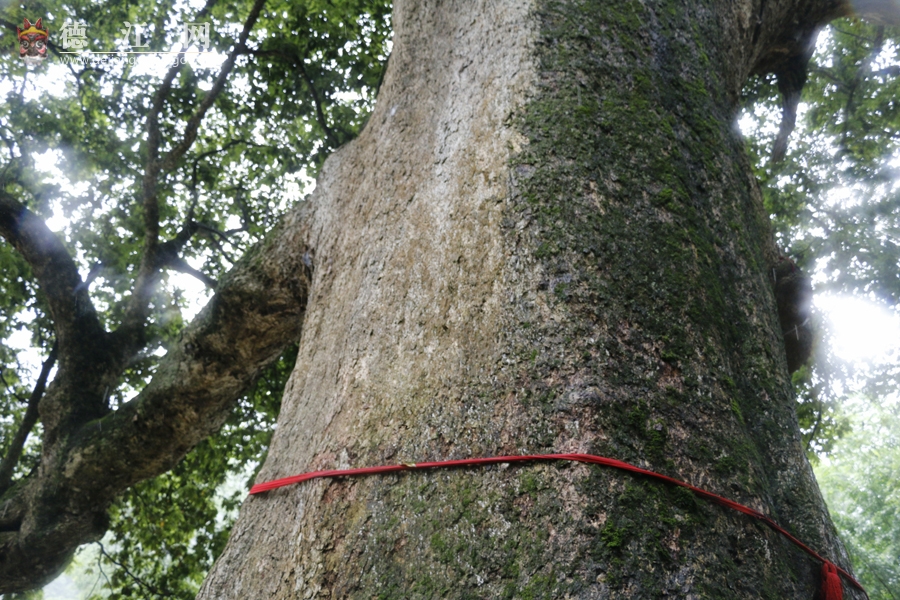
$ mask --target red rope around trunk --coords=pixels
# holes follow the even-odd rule
[[[413,470],[490,465],[498,463],[510,463],[530,461],[572,461],[607,466],[643,475],[688,489],[698,496],[747,515],[760,521],[786,538],[823,564],[822,600],[841,600],[842,594],[838,573],[868,597],[863,587],[845,570],[833,564],[784,529],[767,516],[753,509],[718,495],[676,479],[617,460],[588,454],[569,453],[539,455],[505,456],[379,466],[361,468],[310,472],[254,485],[249,494],[258,494],[277,488],[318,478],[357,476]]]

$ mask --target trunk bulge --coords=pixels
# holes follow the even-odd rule
[[[329,158],[313,198],[313,280],[297,366],[288,385],[275,438],[258,482],[312,470],[508,454],[582,452],[617,458],[692,483],[765,512],[818,551],[847,568],[800,443],[771,274],[777,256],[757,188],[732,121],[740,85],[781,38],[787,3],[768,0],[764,27],[758,3],[521,2],[398,2],[395,8],[395,45],[377,108],[362,136]],[[317,480],[247,500],[228,547],[204,585],[200,598],[427,597],[813,598],[822,566],[755,521],[644,478],[603,468],[557,463],[394,474],[355,480]],[[828,16],[807,6],[802,29]]]

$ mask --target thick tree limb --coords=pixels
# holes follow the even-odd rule
[[[151,383],[137,397],[114,412],[90,422],[44,450],[40,471],[10,489],[0,501],[0,594],[37,587],[61,571],[78,545],[101,538],[106,526],[106,510],[112,500],[127,487],[170,469],[195,445],[220,427],[237,399],[284,349],[299,338],[310,282],[310,249],[299,240],[307,239],[302,215],[305,207],[294,211],[265,241],[252,249],[222,280],[214,297],[163,359]],[[57,402],[72,392],[55,380],[45,395],[55,397]]]
[[[41,289],[47,298],[54,325],[59,352],[59,371],[55,379],[61,382],[61,386],[71,392],[63,399],[48,393],[42,398],[39,410],[44,430],[44,445],[51,444],[67,429],[106,413],[105,399],[100,392],[107,386],[114,385],[130,356],[117,352],[101,324],[74,262],[60,239],[48,229],[45,223],[9,194],[0,189],[0,234],[11,243],[30,265]]]
[[[4,190],[0,190],[0,233],[24,258],[30,265],[47,300],[56,329],[61,354],[65,357],[83,344],[85,338],[97,339],[103,336],[104,332],[75,264],[62,242],[46,225],[42,220]]]
[[[48,297],[60,347],[60,369],[40,401],[29,407],[27,434],[39,414],[45,429],[40,468],[5,491],[0,499],[0,593],[33,589],[59,572],[80,544],[98,539],[107,527],[106,510],[115,497],[132,484],[170,469],[195,445],[222,425],[234,402],[281,352],[298,338],[310,280],[309,251],[296,240],[303,235],[298,211],[264,243],[251,250],[219,284],[189,268],[179,255],[197,229],[192,212],[174,239],[161,241],[159,187],[164,172],[174,170],[195,141],[202,119],[222,92],[266,1],[255,0],[242,32],[213,85],[187,123],[184,135],[161,160],[161,118],[181,66],[170,68],[153,97],[147,121],[147,144],[140,201],[144,211],[144,248],[133,292],[121,327],[112,337],[103,330],[72,260],[62,243],[33,214],[6,192],[0,192],[0,233],[26,257]],[[150,384],[132,401],[111,413],[106,403],[108,391],[117,384],[127,360],[143,346],[143,332],[154,288],[163,268],[187,269],[217,288],[215,297],[164,358]]]
[[[847,6],[847,16],[854,15],[876,20],[891,25],[900,25],[900,1],[896,0],[847,0],[844,5]]]

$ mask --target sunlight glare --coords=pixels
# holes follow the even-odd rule
[[[180,290],[187,303],[181,310],[183,319],[186,323],[192,320],[208,302],[212,295],[212,291],[207,288],[201,281],[190,275],[173,271],[168,273],[168,281],[171,287]],[[199,270],[202,265],[191,265]],[[194,261],[186,261],[190,263]]]
[[[825,316],[830,334],[833,352],[841,359],[851,362],[862,362],[883,363],[896,360],[900,346],[900,317],[883,306],[859,297],[828,294],[817,294],[814,299],[815,307]]]

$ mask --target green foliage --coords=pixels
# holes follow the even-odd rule
[[[170,239],[191,219],[202,225],[181,255],[205,275],[218,279],[249,246],[262,238],[289,204],[301,199],[328,153],[359,133],[373,104],[390,46],[389,3],[377,0],[270,0],[250,37],[248,48],[203,122],[196,142],[178,166],[159,181],[163,238]],[[805,270],[816,273],[816,290],[862,294],[895,308],[900,302],[900,190],[897,185],[900,132],[900,37],[895,30],[856,21],[842,21],[821,38],[786,161],[773,165],[768,157],[778,124],[779,102],[773,80],[761,79],[747,87],[745,118],[755,123],[748,144],[780,244]],[[43,217],[65,217],[59,231],[86,278],[92,272],[91,297],[109,329],[120,323],[141,255],[144,224],[139,198],[147,147],[146,121],[166,67],[114,62],[97,66],[63,65],[56,55],[31,72],[9,51],[0,57],[0,185]],[[103,584],[93,598],[193,597],[207,568],[222,548],[237,507],[267,446],[284,382],[294,362],[291,354],[284,356],[243,400],[221,431],[196,448],[174,471],[130,489],[113,508],[111,530],[96,568]],[[818,468],[835,517],[854,552],[858,570],[876,598],[898,597],[900,533],[897,524],[898,415],[896,407],[883,409],[870,421],[851,420],[840,407],[854,371],[833,356],[822,340],[815,364],[795,374],[800,419],[811,454],[830,457]],[[181,21],[209,21],[213,49],[223,57],[235,40],[251,4],[245,0],[214,2],[206,16],[175,1],[133,3],[53,0],[15,4],[0,10],[0,47],[15,47],[14,24],[43,15],[53,37],[63,23],[85,22],[89,48],[96,52],[126,50],[121,33],[123,20],[147,25],[146,38],[155,50],[169,50],[178,39]],[[20,331],[46,356],[53,341],[53,327],[29,266],[8,244],[0,243],[0,447],[4,455],[23,415],[38,365],[10,343]],[[113,407],[124,403],[146,384],[167,344],[179,335],[192,300],[175,277],[168,277],[156,292],[146,348],[110,394]],[[178,145],[190,116],[214,82],[219,69],[190,66],[181,70],[160,115],[161,155]],[[883,368],[858,386],[881,397],[898,386],[897,369]],[[40,430],[33,432],[14,477],[20,478],[36,466],[40,448]],[[603,537],[610,548],[618,544],[619,530],[610,529]]]
[[[237,39],[253,2],[246,0],[209,1],[206,13],[199,10],[203,3],[48,0],[5,5],[0,11],[0,48],[16,48],[15,24],[43,17],[56,51],[39,68],[27,70],[14,51],[0,54],[0,186],[54,226],[75,259],[104,325],[111,330],[121,323],[141,258],[145,233],[141,189],[148,148],[147,118],[170,61],[142,58],[133,64],[117,59],[91,64],[63,64],[60,32],[64,24],[84,22],[88,49],[94,52],[129,51],[123,21],[142,25],[144,39],[155,52],[177,48],[183,22],[209,22],[212,53],[180,69],[159,114],[160,157],[181,142],[187,123],[216,80],[220,63]],[[173,239],[191,220],[200,226],[179,255],[204,275],[217,281],[251,245],[262,239],[287,208],[308,192],[326,155],[358,134],[371,111],[390,48],[390,4],[382,0],[269,0],[220,95],[202,121],[196,141],[178,165],[159,179],[161,239]],[[293,365],[295,349],[264,374],[218,434],[204,442],[170,473],[130,489],[111,510],[111,529],[95,568],[100,582],[93,598],[193,597],[208,567],[222,549],[237,508],[264,457],[287,375]],[[29,266],[7,243],[0,242],[0,454],[4,456],[21,422],[38,369],[35,350],[46,356],[54,340],[53,324]],[[161,356],[208,294],[170,270],[155,291],[144,350],[128,367],[118,387],[108,392],[112,409],[135,397],[152,375]],[[40,460],[40,429],[38,425],[14,471],[14,480],[24,477]],[[18,347],[30,339],[33,350],[25,351]]]
[[[890,404],[880,405],[870,399],[857,401],[856,406],[861,412],[853,418],[853,431],[840,442],[840,449],[827,464],[820,465],[816,471],[826,497],[832,517],[841,532],[851,554],[859,577],[866,584],[871,600],[894,600],[900,596],[900,570],[898,566],[898,551],[900,547],[900,429],[900,403],[895,399]]]
[[[822,35],[812,62],[809,81],[804,91],[800,117],[785,162],[773,165],[768,156],[781,114],[773,79],[756,80],[747,90],[746,97],[755,104],[744,114],[754,127],[747,143],[763,187],[765,201],[781,244],[805,269],[818,269],[824,277],[817,281],[817,291],[835,291],[868,294],[894,306],[900,299],[900,193],[895,182],[899,173],[896,154],[900,140],[900,76],[900,32],[858,21],[844,20]]]
[[[222,429],[199,445],[172,471],[131,488],[111,512],[111,527],[99,557],[99,564],[93,567],[99,577],[106,576],[104,588],[90,598],[137,599],[160,597],[193,599],[213,561],[223,549],[240,504],[248,492],[268,445],[280,406],[281,392],[297,358],[294,347],[262,376],[252,393],[242,400]]]
[[[269,230],[287,205],[298,200],[328,152],[356,135],[370,110],[389,47],[389,6],[384,2],[349,0],[342,2],[270,3],[251,36],[252,53],[241,56],[224,93],[218,97],[186,159],[159,184],[163,236],[171,239],[191,216],[201,227],[181,256],[216,280],[251,245]],[[49,217],[55,213],[69,220],[63,232],[85,275],[93,267],[98,276],[90,289],[107,328],[119,324],[141,254],[144,224],[138,203],[146,142],[145,121],[165,67],[114,63],[99,67],[64,66],[52,57],[35,71],[27,71],[14,54],[0,56],[0,137],[0,184],[24,200],[36,213]],[[2,16],[11,24],[41,13],[50,27],[78,21],[87,23],[88,47],[96,52],[122,49],[121,23],[125,20],[147,24],[155,49],[169,49],[180,34],[180,20],[193,20],[190,14],[178,14],[172,2],[137,4],[78,2],[72,4],[34,3],[24,9],[10,6]],[[162,156],[181,140],[185,124],[217,76],[218,68],[183,68],[160,118]],[[249,2],[214,4],[210,17],[212,46],[222,55],[233,43]],[[166,341],[179,326],[174,320],[187,301],[163,287],[154,302],[156,323],[149,333],[148,353]],[[4,315],[14,324],[37,294],[23,265],[16,265],[24,274],[0,294]],[[51,338],[46,312],[38,304],[32,308],[42,326],[41,339]],[[0,44],[13,45],[15,31],[0,30]],[[4,245],[0,261],[6,267],[10,250]],[[50,92],[49,77],[63,78]]]
[[[772,78],[757,79],[744,91],[748,105],[742,116],[742,126],[749,132],[747,145],[759,176],[767,209],[772,217],[779,245],[806,271],[814,274],[815,293],[857,294],[894,308],[900,305],[900,190],[897,151],[900,144],[900,108],[897,104],[900,82],[900,31],[855,20],[841,20],[821,35],[810,68],[809,82],[804,90],[799,119],[785,161],[775,165],[768,156],[780,119],[780,101]],[[836,404],[841,389],[855,376],[852,365],[844,364],[831,353],[827,330],[822,333],[814,366],[797,374],[795,381],[801,401],[801,425],[808,436],[817,430],[808,447],[825,451],[844,428]],[[894,369],[884,368],[873,374],[865,385],[894,390],[900,382]]]
[[[814,274],[815,293],[850,294],[876,301],[896,313],[900,304],[900,162],[900,103],[900,30],[854,20],[842,20],[821,35],[812,63],[797,126],[785,162],[774,165],[768,156],[780,121],[780,102],[772,79],[761,79],[748,86],[742,126],[749,134],[747,143],[780,244],[806,271]],[[897,470],[900,466],[900,415],[896,401],[900,370],[895,363],[850,364],[835,356],[833,335],[822,318],[814,362],[794,374],[798,414],[807,450],[836,523],[853,555],[854,568],[873,599],[900,598],[900,529]]]
[[[850,430],[848,418],[841,410],[840,398],[830,392],[829,384],[813,376],[813,368],[807,364],[793,375],[793,382],[797,395],[797,416],[802,425],[803,439],[808,456],[813,463],[817,464],[820,456],[832,454],[836,443]]]

